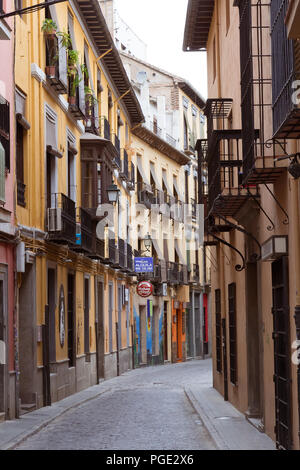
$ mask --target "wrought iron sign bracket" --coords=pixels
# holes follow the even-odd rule
[[[219,218],[223,220],[228,225],[246,235],[250,238],[255,242],[259,249],[259,254],[255,253],[252,254],[251,257],[254,261],[257,261],[261,259],[261,245],[254,235],[253,235],[248,231],[236,224],[230,221],[224,216],[221,215],[217,212],[216,212]]]
[[[269,221],[271,225],[268,225],[267,228],[268,231],[272,231],[275,230],[275,225],[274,223],[263,208],[259,202],[254,196],[251,192],[247,186],[247,190],[248,194],[251,198],[256,204],[259,208],[264,214]]]
[[[285,219],[281,222],[285,225],[288,225],[289,223],[289,216],[285,209],[282,206],[274,194],[265,182],[264,184],[265,188],[266,188],[275,201],[276,203],[284,214],[285,215]]]
[[[227,246],[236,252],[241,257],[242,261],[242,265],[239,264],[235,265],[235,270],[239,272],[240,272],[244,270],[246,266],[245,259],[242,253],[236,248],[228,242],[221,238],[216,236],[215,234],[209,231],[209,233],[213,238],[217,240],[221,243]]]

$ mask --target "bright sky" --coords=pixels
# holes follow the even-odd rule
[[[128,25],[148,46],[147,52],[149,53],[146,61],[165,70],[178,75],[186,79],[206,98],[207,94],[206,63],[206,56],[205,52],[183,52],[182,48],[186,15],[188,0],[115,0],[115,7],[122,18]]]

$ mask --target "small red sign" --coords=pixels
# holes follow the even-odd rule
[[[152,295],[153,291],[153,285],[149,282],[145,281],[141,281],[137,286],[137,291],[138,295],[144,298],[146,298]]]

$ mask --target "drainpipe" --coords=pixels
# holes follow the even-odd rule
[[[298,179],[290,179],[291,185],[292,202],[293,214],[293,238],[294,242],[293,247],[293,254],[295,274],[296,295],[295,298],[295,310],[294,315],[296,330],[296,335],[297,341],[300,341],[300,257],[300,249],[299,245],[300,237],[299,226],[300,222],[299,211],[299,184]],[[300,424],[300,357],[298,353],[297,357],[297,374],[298,396],[298,436],[300,436],[300,430],[299,432]],[[292,152],[297,152],[297,145],[296,141],[293,141],[293,147]],[[297,353],[298,351],[298,346],[297,348]]]

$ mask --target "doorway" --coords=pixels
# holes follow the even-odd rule
[[[176,310],[176,316],[177,336],[177,361],[181,362],[182,360],[182,318],[182,314],[181,310],[177,309]]]
[[[68,349],[69,367],[74,367],[76,363],[75,342],[75,336],[76,338],[75,331],[75,276],[72,274],[68,274]]]
[[[139,308],[139,312],[140,320],[139,318],[140,330],[139,334],[140,342],[140,363],[142,364],[146,364],[147,362],[147,345],[146,326],[147,328],[146,321],[146,307],[144,306],[140,306]]]
[[[168,302],[166,301],[164,301],[164,309],[163,313],[164,317],[164,361],[168,361]]]
[[[102,281],[97,283],[97,310],[96,327],[96,331],[97,345],[96,343],[97,351],[97,383],[99,383],[99,378],[104,378],[104,355],[105,351],[104,334],[104,285]]]
[[[56,362],[56,321],[55,317],[56,303],[56,270],[52,268],[48,268],[48,295],[49,317],[49,356],[50,362]]]
[[[221,322],[222,326],[222,334],[223,364],[224,384],[224,401],[228,401],[228,375],[227,354],[227,349],[226,328],[226,319],[222,318]]]
[[[7,364],[6,355],[6,348],[7,340],[6,335],[7,313],[7,299],[6,278],[6,274],[0,271],[0,414],[6,414],[6,376],[6,362]]]
[[[276,441],[276,447],[279,449],[289,450],[292,446],[291,411],[291,388],[290,355],[290,334],[289,301],[288,258],[282,257],[272,263],[272,283],[273,305],[273,330],[274,352],[274,373],[275,395],[275,415],[276,423],[275,427]]]

